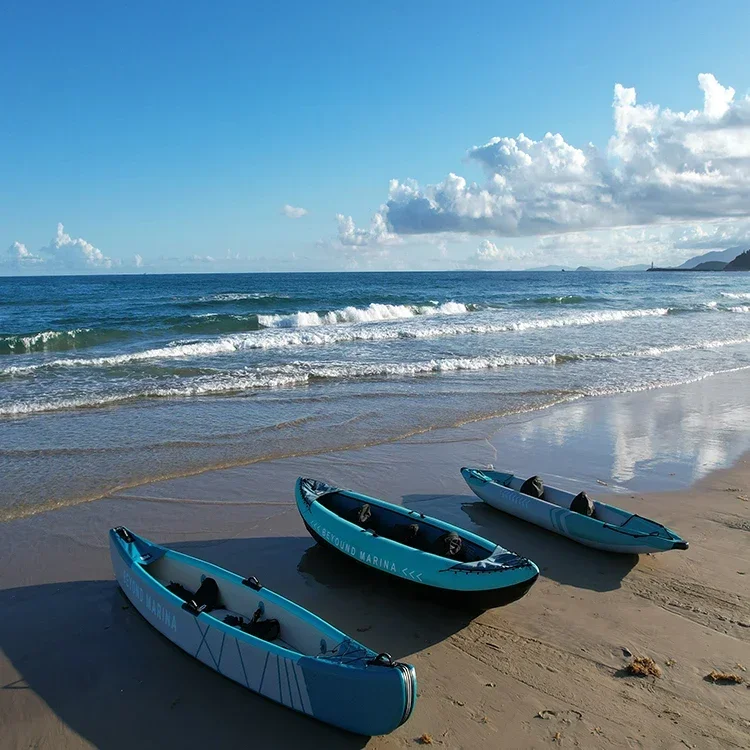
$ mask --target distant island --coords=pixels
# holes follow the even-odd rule
[[[700,256],[690,260],[678,267],[654,267],[653,265],[646,271],[673,272],[699,272],[750,271],[750,250],[747,250],[725,260],[718,259],[702,260],[708,256],[718,256],[730,252],[735,253],[738,248],[731,248],[730,251],[723,251],[708,253],[704,256]],[[693,261],[700,261],[694,264]]]
[[[637,264],[606,269],[601,267],[593,266],[579,266],[575,268],[570,266],[552,265],[541,266],[523,269],[528,272],[596,272],[640,272],[644,271],[677,272],[691,271],[704,272],[739,271],[750,271],[750,250],[745,250],[741,247],[732,247],[718,251],[710,251],[698,256],[693,257],[676,267],[655,267],[652,262],[650,267],[645,264]]]

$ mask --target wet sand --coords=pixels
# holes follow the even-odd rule
[[[3,560],[0,577],[0,748],[264,746],[268,747],[389,748],[416,746],[424,733],[446,748],[628,747],[647,748],[740,748],[750,746],[750,458],[746,453],[746,379],[718,378],[681,388],[591,400],[507,420],[489,420],[381,446],[264,463],[149,484],[101,500],[0,525]],[[307,607],[375,649],[415,663],[421,689],[412,720],[387,737],[369,739],[345,734],[264,700],[202,666],[161,637],[129,606],[112,578],[105,530],[117,524],[259,580]],[[455,522],[536,560],[543,575],[524,599],[475,618],[417,599],[316,547],[305,530],[291,499],[292,482],[300,474],[324,478]],[[461,465],[490,463],[526,474],[542,472],[551,484],[615,495],[614,503],[664,522],[692,542],[689,550],[637,558],[596,552],[498,513],[473,497],[457,472]],[[663,671],[661,679],[625,676],[626,652],[654,658]],[[745,676],[745,685],[714,685],[703,678],[714,668]]]

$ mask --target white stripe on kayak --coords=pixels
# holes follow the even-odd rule
[[[313,714],[303,670],[297,661],[293,663],[294,672],[297,678],[297,684],[299,688],[300,696],[302,703],[302,707],[305,713],[311,715]]]

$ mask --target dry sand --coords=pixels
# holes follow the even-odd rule
[[[691,541],[690,550],[636,558],[598,553],[498,513],[475,500],[457,473],[461,464],[496,462],[499,446],[519,454],[523,425],[473,425],[384,446],[260,464],[145,485],[98,501],[0,525],[3,561],[0,578],[0,748],[252,747],[393,748],[419,746],[422,735],[439,748],[627,747],[632,748],[750,748],[750,459],[743,457],[731,468],[714,472],[690,488],[649,495],[619,492],[615,503],[658,519]],[[343,733],[264,700],[202,666],[158,635],[127,603],[112,578],[105,530],[118,524],[259,580],[311,609],[376,650],[416,664],[420,688],[416,710],[408,723],[387,737],[367,739]],[[471,617],[412,597],[314,546],[291,503],[291,486],[298,473],[326,478],[458,523],[536,560],[543,574],[527,596],[513,605]],[[559,482],[570,487],[580,475],[587,490],[609,491],[590,479],[596,473],[611,484],[612,472],[592,463],[569,447],[543,444],[535,437],[537,471],[548,464],[569,467]],[[661,678],[627,676],[628,654],[652,657],[662,670]],[[746,676],[745,684],[719,686],[704,679],[714,669]],[[571,412],[560,408],[527,420],[569,420]]]

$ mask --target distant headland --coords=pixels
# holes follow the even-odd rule
[[[693,265],[692,261],[701,259],[693,259],[678,267],[655,267],[653,265],[646,271],[675,272],[697,272],[750,271],[750,249],[738,254],[733,258],[727,261],[718,259],[714,260],[704,260]],[[717,255],[720,253],[708,253],[707,256],[712,255]],[[736,251],[736,247],[731,250]]]

